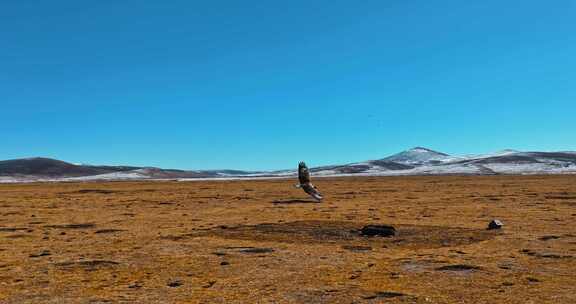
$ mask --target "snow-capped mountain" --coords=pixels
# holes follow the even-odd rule
[[[501,174],[549,174],[576,173],[576,152],[521,152],[513,150],[505,150],[484,155],[468,156],[453,156],[423,148],[417,147],[377,161],[370,161],[362,163],[364,166],[353,164],[337,167],[341,170],[337,173],[332,170],[317,170],[318,175],[346,174],[347,168],[355,168],[355,174],[372,175],[430,175],[463,174],[488,175]],[[379,162],[402,164],[408,168],[389,166],[379,166]]]
[[[316,176],[352,176],[437,175],[461,174],[470,175],[520,174],[576,174],[576,152],[523,152],[512,150],[505,150],[482,155],[453,156],[421,147],[417,147],[380,159],[347,164],[316,167],[311,167],[311,173]],[[191,171],[146,167],[78,165],[47,158],[30,158],[23,159],[0,161],[0,183],[40,181],[70,181],[115,180],[174,179],[180,180],[195,179],[269,178],[293,177],[297,175],[296,169],[264,172],[256,172],[233,170],[207,170]]]
[[[425,148],[421,147],[416,147],[411,149],[404,151],[382,159],[382,161],[386,161],[408,165],[419,165],[433,163],[439,163],[450,158],[450,156],[444,153],[439,152]]]

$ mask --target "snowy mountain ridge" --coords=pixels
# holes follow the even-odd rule
[[[453,156],[422,147],[416,147],[381,159],[346,164],[315,167],[310,169],[314,176],[388,176],[411,175],[484,175],[509,174],[576,174],[576,151],[552,152],[522,152],[510,149],[482,155]],[[106,180],[187,180],[210,179],[281,178],[297,176],[296,169],[262,172],[256,172],[233,170],[197,170],[191,171],[148,167],[80,165],[47,158],[29,158],[13,160],[0,161],[0,183],[47,181],[83,181]]]
[[[447,154],[435,151],[427,148],[420,147],[416,147],[411,149],[404,151],[382,159],[383,161],[387,161],[409,165],[416,164],[421,164],[428,163],[436,161],[442,161],[451,157]]]

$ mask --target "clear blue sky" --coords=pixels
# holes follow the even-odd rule
[[[541,1],[529,0],[443,1],[416,0],[312,1],[183,1],[115,0],[81,1],[40,0],[36,1],[1,1],[0,10],[0,159],[43,156],[84,163],[144,165],[190,169],[236,168],[241,169],[276,169],[293,167],[300,159],[318,165],[375,159],[414,146],[424,146],[453,154],[481,153],[508,148],[524,150],[576,150],[576,0]]]

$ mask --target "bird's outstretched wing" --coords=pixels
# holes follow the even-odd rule
[[[299,164],[298,171],[298,176],[300,184],[301,185],[306,185],[310,183],[311,182],[310,178],[310,174],[309,170],[304,162],[300,162]]]

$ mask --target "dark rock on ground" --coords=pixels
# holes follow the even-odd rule
[[[27,228],[21,228],[5,227],[0,227],[0,232],[10,232],[23,231],[29,229]]]
[[[346,245],[342,246],[343,249],[356,252],[361,251],[371,251],[372,249],[372,247],[366,246],[355,246]]]
[[[87,193],[106,194],[111,194],[116,192],[118,192],[113,190],[95,189],[82,189],[71,193],[87,194]]]
[[[103,229],[95,231],[96,234],[102,234],[109,233],[122,232],[126,230],[118,229]]]
[[[487,229],[490,230],[495,230],[500,229],[502,228],[504,224],[499,220],[495,219],[490,222]]]
[[[274,249],[268,248],[248,248],[246,249],[242,249],[241,252],[244,253],[252,253],[256,254],[263,253],[269,253],[274,252]]]
[[[95,227],[95,224],[91,223],[81,223],[79,224],[72,224],[52,225],[48,225],[44,227],[49,228],[69,229],[84,229],[91,228]]]
[[[458,264],[454,265],[449,265],[436,268],[436,270],[441,271],[467,271],[480,270],[481,268],[477,266],[462,264]]]
[[[375,236],[390,237],[396,235],[396,230],[393,226],[385,225],[368,225],[363,227],[360,231],[361,235],[366,236]]]
[[[561,237],[552,235],[548,235],[546,236],[540,237],[539,240],[543,241],[554,240],[558,239]]]
[[[48,250],[44,250],[36,254],[30,254],[29,257],[34,258],[46,256],[50,256],[51,254]]]
[[[168,288],[169,287],[178,287],[183,285],[183,282],[180,280],[172,280],[167,283]]]
[[[77,267],[82,268],[86,270],[91,271],[98,269],[103,268],[113,267],[119,265],[119,263],[114,261],[104,260],[87,260],[85,261],[76,261],[64,262],[56,263],[55,265],[59,267],[68,268],[72,268]]]
[[[203,286],[203,288],[210,288],[217,282],[215,281],[209,281],[208,283]]]
[[[137,289],[142,287],[142,284],[138,282],[136,282],[134,283],[129,285],[128,288],[133,289]]]
[[[368,300],[372,299],[381,298],[390,298],[403,297],[407,295],[402,293],[396,292],[392,292],[384,291],[382,292],[378,292],[375,294],[368,296],[363,297],[363,298]]]
[[[567,258],[574,258],[574,256],[568,255],[562,255],[554,253],[546,253],[536,252],[532,250],[528,249],[522,249],[520,252],[529,256],[540,258],[562,259]]]

